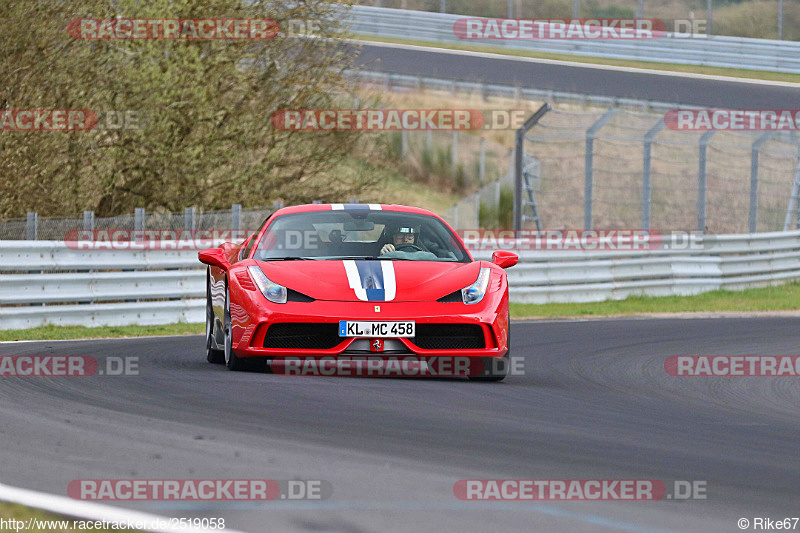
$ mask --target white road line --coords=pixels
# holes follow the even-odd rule
[[[416,51],[424,51],[493,59],[532,63],[546,64],[603,70],[686,78],[700,79],[757,85],[796,88],[800,88],[800,83],[756,79],[683,72],[668,71],[653,69],[596,64],[572,61],[537,58],[517,56],[493,53],[424,46],[351,39],[350,41],[358,44]]]

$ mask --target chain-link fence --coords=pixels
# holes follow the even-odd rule
[[[532,180],[536,204],[544,226],[550,228],[635,228],[669,230],[694,230],[724,233],[777,231],[796,228],[798,222],[798,190],[800,186],[800,138],[794,133],[734,132],[727,131],[693,132],[671,130],[664,127],[664,115],[616,108],[608,110],[575,110],[557,107],[548,113],[525,137],[525,155],[538,161],[537,179]]]
[[[77,237],[77,231],[92,230],[96,232],[118,230],[140,230],[175,231],[179,234],[182,230],[257,230],[269,214],[282,205],[276,205],[272,208],[251,208],[245,209],[235,203],[230,210],[200,211],[190,207],[181,212],[150,212],[137,208],[133,214],[125,214],[109,217],[95,217],[93,212],[87,211],[80,217],[55,216],[51,217],[40,217],[35,213],[29,213],[26,218],[0,220],[0,240],[47,240],[62,241]],[[134,233],[113,236],[116,241],[124,241],[130,239]]]

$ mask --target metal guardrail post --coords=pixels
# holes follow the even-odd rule
[[[241,204],[233,204],[231,210],[231,230],[241,230],[241,212],[242,208]]]
[[[83,216],[83,230],[88,231],[93,231],[94,229],[95,215],[94,211],[84,211]]]
[[[135,208],[134,217],[134,230],[138,231],[142,231],[145,229],[146,215],[145,208]]]
[[[759,152],[763,146],[772,136],[772,132],[767,132],[753,142],[751,150],[751,161],[750,192],[749,217],[748,229],[750,233],[755,233],[757,230],[758,191]]]
[[[551,108],[550,103],[544,103],[532,116],[528,118],[521,128],[516,131],[514,161],[514,201],[513,224],[516,231],[521,230],[522,222],[522,177],[524,162],[524,142],[526,133],[536,125],[541,119]]]
[[[404,128],[401,132],[401,158],[404,159],[406,158],[408,150],[408,131]]]
[[[196,212],[194,207],[186,207],[184,213],[184,229],[192,232],[195,228],[195,222]]]
[[[716,130],[711,130],[702,135],[699,144],[699,158],[698,181],[697,218],[697,227],[699,232],[705,232],[706,226],[707,190],[707,176],[706,172],[707,154],[707,146]]]
[[[641,221],[642,229],[646,230],[650,230],[651,214],[651,172],[652,144],[656,135],[665,127],[665,121],[660,117],[658,121],[647,133],[644,139],[643,174],[642,211]]]
[[[38,240],[38,212],[27,212],[26,229],[26,240]]]
[[[594,140],[598,132],[619,112],[619,108],[611,108],[604,113],[586,132],[585,151],[585,179],[584,202],[584,229],[592,229],[593,188],[593,150]]]

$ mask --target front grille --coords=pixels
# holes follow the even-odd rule
[[[485,340],[482,327],[478,325],[464,324],[416,324],[416,335],[412,342],[422,349],[485,349]]]
[[[330,349],[340,344],[344,340],[338,336],[338,324],[334,323],[279,323],[270,325],[265,335],[264,348],[293,349]]]

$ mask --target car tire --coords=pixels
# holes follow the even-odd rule
[[[243,369],[243,363],[236,355],[232,347],[232,323],[230,311],[230,294],[228,285],[226,281],[225,288],[224,323],[224,361],[227,368],[232,371],[238,371]]]
[[[206,344],[207,362],[214,364],[224,364],[225,360],[224,351],[219,349],[213,348],[214,342],[213,335],[215,318],[213,308],[210,292],[210,286],[207,285],[206,323]]]

